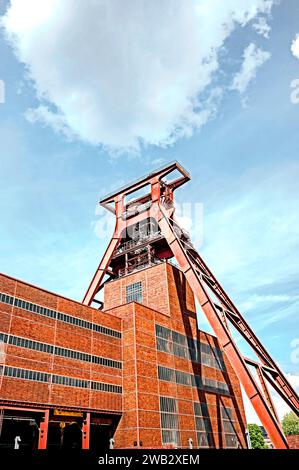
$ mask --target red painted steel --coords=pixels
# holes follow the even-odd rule
[[[47,447],[48,426],[49,424],[49,410],[46,410],[43,418],[40,424],[39,434],[39,438],[38,449],[46,449]]]
[[[173,192],[178,187],[190,180],[190,176],[180,164],[174,162],[102,199],[101,204],[115,214],[116,218],[115,230],[112,238],[84,298],[83,303],[90,305],[103,285],[105,274],[110,273],[109,266],[125,230],[136,223],[150,218],[155,219],[167,244],[181,269],[184,273],[199,303],[230,361],[253,406],[276,448],[288,448],[288,443],[282,431],[266,382],[272,386],[290,407],[299,415],[299,400],[296,393],[284,375],[214,276],[193,246],[177,234],[181,229],[174,218]],[[242,336],[258,357],[260,362],[253,363],[242,355],[233,338],[230,326],[234,327]],[[125,205],[125,197],[146,185],[150,185],[150,193]],[[143,207],[147,204],[146,209],[139,213],[133,213],[127,219],[128,209],[135,208],[138,203]],[[170,182],[165,181],[165,177],[176,169],[182,176]],[[257,383],[250,370],[249,365],[253,365],[258,368],[261,385]],[[211,296],[216,297],[217,303]]]
[[[87,411],[86,416],[83,421],[82,430],[82,449],[88,450],[90,445],[90,412],[88,412]]]

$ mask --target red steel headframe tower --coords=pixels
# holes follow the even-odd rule
[[[95,298],[107,281],[137,269],[141,266],[150,265],[157,262],[174,257],[183,272],[218,339],[229,359],[255,410],[276,448],[288,448],[268,387],[269,383],[295,413],[299,415],[299,399],[296,393],[284,375],[205,263],[192,244],[188,235],[178,224],[174,216],[174,190],[190,180],[190,174],[177,162],[173,162],[128,185],[102,199],[99,203],[115,215],[116,221],[113,235],[83,300],[83,304],[90,305],[93,301],[103,307],[103,303]],[[233,338],[231,327],[241,334],[254,353],[258,360],[253,360],[242,355]],[[257,373],[258,382],[252,372],[252,366]]]

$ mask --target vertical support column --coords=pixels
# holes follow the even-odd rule
[[[49,422],[49,410],[45,410],[45,413],[40,424],[39,432],[39,436],[38,449],[46,449],[47,447],[48,426]]]
[[[82,449],[84,449],[88,450],[90,445],[90,412],[88,412],[87,411],[86,416],[83,421],[82,432]]]

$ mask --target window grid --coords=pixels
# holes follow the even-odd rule
[[[194,411],[196,428],[197,434],[197,442],[199,448],[207,448],[214,447],[213,442],[213,435],[208,411],[208,407],[206,403],[193,402]]]
[[[162,444],[172,444],[179,447],[180,443],[179,422],[177,411],[177,404],[175,399],[168,397],[160,396],[160,412],[162,435]]]
[[[213,447],[213,445],[212,434],[209,433],[207,434],[203,432],[197,432],[197,437],[198,447],[201,448],[209,448]]]
[[[177,411],[176,400],[172,398],[163,396],[161,396],[160,399],[160,407],[161,411],[168,413],[176,413]]]
[[[41,382],[52,384],[91,389],[97,391],[101,391],[122,394],[122,387],[117,385],[80,379],[76,378],[54,375],[47,373],[25,369],[21,369],[9,366],[4,366],[4,376],[8,377]]]
[[[55,319],[66,323],[71,324],[100,333],[117,338],[121,338],[121,332],[96,324],[89,322],[79,318],[75,317],[35,304],[23,300],[18,298],[15,298],[6,294],[0,293],[0,302],[12,305],[29,311],[35,313]]]
[[[234,419],[233,412],[232,408],[223,406],[221,408],[221,414],[224,436],[225,444],[226,448],[238,448],[239,444],[239,442],[237,434],[235,429],[235,425],[236,423]]]
[[[219,370],[225,371],[226,369],[222,351],[218,348],[214,348],[207,344],[193,339],[175,331],[169,329],[156,323],[156,342],[158,350],[170,354],[172,354],[178,357],[191,360],[194,362],[200,363]]]
[[[194,402],[193,404],[194,408],[194,412],[195,416],[197,416],[208,417],[209,415],[208,411],[208,407],[207,403],[203,402]]]
[[[230,394],[229,386],[226,383],[191,374],[185,372],[179,371],[162,366],[158,364],[158,376],[159,380],[162,380],[175,383],[182,385],[193,386],[203,390],[226,395]]]
[[[113,368],[122,369],[122,363],[111,359],[98,356],[94,356],[89,354],[78,351],[68,349],[39,342],[15,336],[9,335],[10,336],[0,333],[0,341],[16,346],[56,355],[82,361]]]
[[[133,301],[142,303],[142,285],[141,281],[139,281],[132,284],[126,286],[126,303],[133,302]]]

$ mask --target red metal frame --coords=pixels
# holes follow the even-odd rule
[[[90,412],[88,412],[85,417],[83,421],[82,432],[82,449],[88,450],[90,445]]]
[[[39,433],[38,445],[38,449],[46,449],[47,447],[47,437],[48,433],[49,417],[50,410],[48,409],[38,409],[34,408],[26,407],[15,406],[15,407],[4,405],[5,406],[0,406],[0,409],[2,413],[6,410],[17,411],[24,411],[29,412],[40,413],[44,414],[44,415],[40,424]]]
[[[109,265],[120,241],[124,230],[130,226],[150,217],[155,219],[172,253],[181,269],[184,273],[200,305],[230,361],[245,391],[275,447],[280,448],[288,448],[288,444],[280,425],[266,382],[270,384],[290,407],[294,411],[298,414],[299,406],[298,396],[282,372],[278,367],[212,273],[194,248],[178,237],[174,227],[178,225],[174,218],[173,192],[178,187],[190,180],[190,176],[180,164],[174,162],[108,196],[101,201],[101,204],[116,215],[116,222],[113,236],[83,300],[84,304],[89,305],[95,300],[95,296],[104,285],[104,278],[106,274],[110,274]],[[146,210],[127,219],[124,215],[129,206],[125,204],[125,197],[147,185],[151,187],[150,193],[133,202],[147,205]],[[243,337],[258,357],[260,362],[253,361],[243,356],[234,341],[230,326],[231,324]],[[180,173],[180,177],[168,183],[164,178],[176,169]],[[252,366],[256,368],[262,385],[256,382],[250,370]],[[213,300],[212,294],[217,300]]]
[[[38,449],[46,449],[47,447],[48,426],[49,424],[49,410],[45,410],[44,418],[42,420],[40,424],[39,432],[39,436]]]

